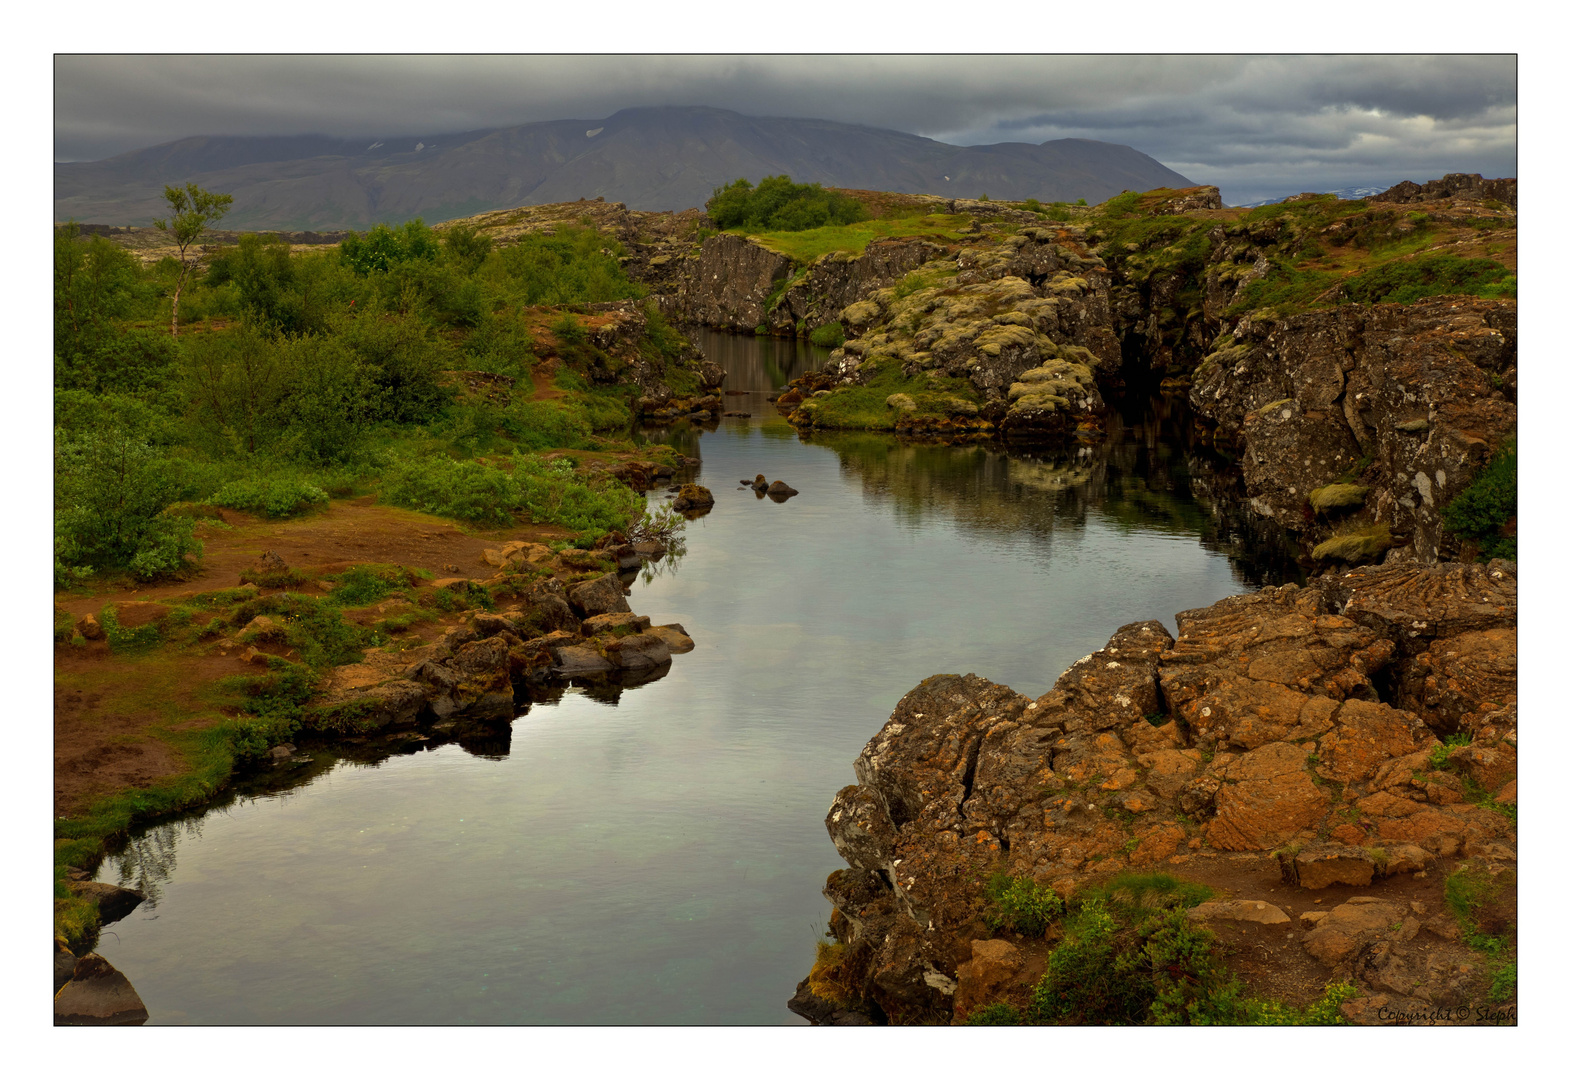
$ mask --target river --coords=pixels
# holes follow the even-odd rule
[[[224,805],[143,831],[100,868],[100,879],[151,886],[156,896],[104,935],[99,951],[133,981],[155,1024],[798,1024],[784,1004],[809,967],[831,909],[818,890],[840,862],[822,823],[836,790],[855,781],[850,763],[904,693],[935,672],[974,672],[1035,696],[1125,622],[1162,619],[1292,573],[1288,564],[1233,531],[1193,494],[1178,407],[1153,398],[1113,421],[1106,443],[1045,456],[898,442],[884,435],[831,434],[800,440],[763,398],[825,354],[785,342],[702,334],[698,344],[729,370],[727,408],[753,416],[654,434],[703,459],[697,480],[714,490],[716,507],[687,527],[687,555],[634,584],[631,607],[658,623],[681,622],[698,644],[660,680],[612,694],[575,687],[520,708],[508,741],[466,749],[456,743],[364,764],[322,754],[299,783],[243,785]],[[737,484],[761,472],[801,491],[779,504]]]

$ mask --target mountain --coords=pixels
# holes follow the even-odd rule
[[[506,207],[604,197],[636,209],[666,210],[702,206],[716,187],[740,177],[788,174],[793,180],[833,186],[978,198],[1100,201],[1123,190],[1194,186],[1191,181],[1131,147],[1082,139],[960,147],[897,131],[812,119],[752,117],[721,109],[698,107],[629,108],[601,120],[562,120],[453,134],[357,140],[311,135],[283,137],[200,136],[93,162],[55,164],[55,219],[141,225],[164,213],[162,185],[195,182],[207,190],[231,193],[235,203],[223,225],[236,229],[361,229],[379,221],[398,223],[420,215],[430,222]]]

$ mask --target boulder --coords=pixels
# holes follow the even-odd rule
[[[100,924],[105,925],[120,921],[146,900],[146,894],[138,890],[124,888],[106,882],[86,881],[73,881],[68,883],[68,887],[75,896],[97,901]]]
[[[682,485],[675,500],[672,504],[672,509],[678,512],[694,512],[706,510],[714,505],[714,498],[710,490],[702,486],[690,483]]]
[[[604,644],[605,657],[618,667],[634,670],[656,668],[669,663],[671,658],[670,650],[662,639],[656,635],[640,633],[609,640]]]
[[[581,635],[586,638],[602,634],[609,634],[619,630],[624,630],[635,633],[646,631],[651,627],[649,617],[627,612],[609,612],[592,616],[581,623],[580,630]]]
[[[54,1022],[56,1026],[97,1025],[142,1025],[148,1018],[148,1013],[142,1001],[126,978],[98,954],[91,953],[76,962],[72,977],[56,994],[54,1000]]]
[[[578,645],[576,646],[561,646],[551,650],[555,661],[554,673],[560,677],[568,677],[606,672],[613,670],[614,664],[593,647]]]
[[[92,614],[86,614],[79,619],[75,626],[76,631],[81,634],[83,638],[89,641],[103,640],[106,635],[97,617]]]
[[[1201,921],[1224,921],[1245,922],[1267,925],[1289,924],[1291,920],[1280,908],[1267,902],[1255,900],[1216,900],[1202,903],[1187,910],[1188,918]]]
[[[622,584],[615,574],[609,573],[602,576],[579,584],[568,590],[567,600],[582,619],[611,612],[631,612]]]
[[[647,628],[646,632],[657,637],[664,642],[672,654],[679,654],[692,651],[695,646],[694,640],[675,624],[665,626],[655,626]]]
[[[55,942],[55,947],[53,969],[53,992],[57,994],[64,985],[72,978],[78,958],[71,951],[64,941],[57,938]]]
[[[1267,850],[1292,838],[1301,830],[1312,827],[1330,805],[1330,797],[1312,782],[1304,769],[1309,755],[1308,747],[1278,741],[1249,752],[1228,768],[1216,797],[1216,814],[1207,829],[1207,841],[1214,847],[1231,851]]]
[[[1372,897],[1355,897],[1331,910],[1305,935],[1304,948],[1311,956],[1330,967],[1335,968],[1351,959],[1357,951],[1383,933],[1411,916],[1402,905]]]
[[[1328,843],[1311,845],[1297,850],[1288,849],[1277,854],[1283,881],[1303,888],[1315,890],[1338,884],[1357,886],[1369,885],[1373,879],[1377,868],[1375,854],[1360,847]]]
[[[765,492],[773,501],[782,502],[799,492],[783,482],[778,480],[771,483]]]

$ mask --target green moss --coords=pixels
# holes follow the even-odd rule
[[[1370,489],[1363,485],[1336,483],[1312,490],[1309,496],[1310,505],[1319,513],[1334,509],[1345,509],[1359,507],[1363,505]]]
[[[1389,528],[1382,523],[1357,530],[1335,535],[1315,547],[1311,557],[1318,561],[1332,559],[1352,564],[1372,561],[1391,547],[1393,543]]]

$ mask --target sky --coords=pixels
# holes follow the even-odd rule
[[[1310,190],[1433,179],[1447,172],[1477,172],[1489,177],[1517,175],[1517,61],[1514,55],[724,55],[566,56],[380,55],[236,55],[165,57],[57,54],[54,61],[55,161],[92,160],[197,134],[320,134],[365,137],[436,134],[566,118],[594,120],[635,105],[710,105],[755,115],[821,118],[906,131],[961,145],[1088,138],[1132,146],[1199,183],[1217,184],[1230,204]]]

